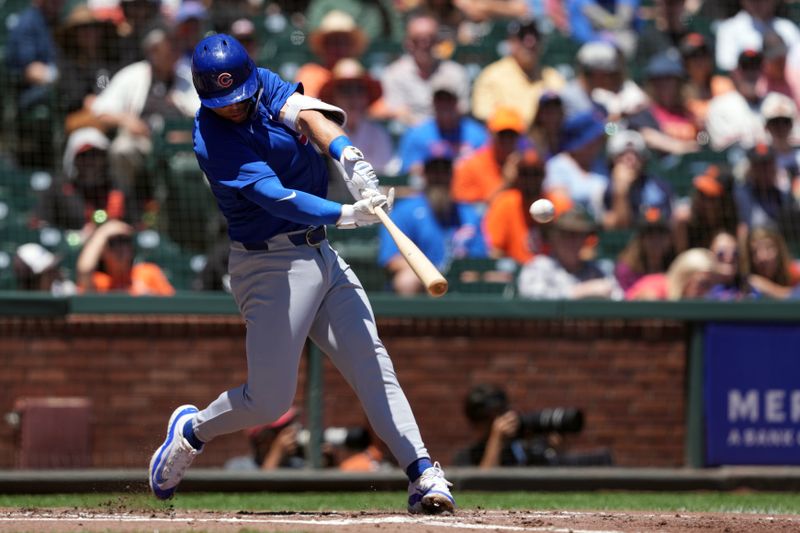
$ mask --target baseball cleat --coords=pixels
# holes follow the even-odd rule
[[[200,454],[202,450],[195,449],[186,439],[183,435],[183,425],[194,417],[199,410],[193,405],[184,405],[177,408],[172,414],[168,423],[166,439],[153,455],[150,462],[149,473],[149,482],[151,490],[156,497],[163,500],[171,498],[174,494],[186,471],[196,456]]]
[[[456,507],[455,501],[450,492],[451,483],[445,479],[443,471],[437,461],[433,466],[425,470],[417,480],[409,483],[408,512],[414,514],[430,514],[453,513]]]

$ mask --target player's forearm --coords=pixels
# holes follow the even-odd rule
[[[276,178],[266,178],[258,181],[251,186],[241,190],[245,197],[259,205],[269,212],[281,218],[303,224],[314,225],[335,223],[341,215],[342,205],[302,191],[284,188]]]
[[[326,152],[328,147],[333,140],[345,134],[344,130],[335,123],[324,116],[321,112],[309,109],[301,111],[298,116],[296,124],[299,132],[309,138],[314,145],[318,147],[321,151]]]

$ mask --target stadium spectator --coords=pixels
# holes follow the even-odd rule
[[[737,185],[734,191],[740,226],[738,234],[741,239],[748,229],[763,226],[775,228],[785,235],[794,238],[800,237],[800,225],[798,225],[798,206],[787,191],[786,184],[779,183],[779,177],[776,153],[772,147],[762,142],[747,151],[748,170],[745,181]]]
[[[518,466],[568,466],[611,465],[612,459],[610,451],[604,448],[582,452],[566,451],[566,434],[580,432],[583,426],[583,415],[581,411],[568,408],[552,408],[551,410],[525,413],[511,407],[505,390],[498,386],[490,384],[479,384],[471,387],[464,401],[464,413],[469,422],[473,442],[456,452],[452,463],[459,466],[474,466],[483,469]],[[542,423],[544,412],[552,415],[551,421]]]
[[[400,139],[398,151],[401,162],[400,173],[419,173],[422,160],[430,144],[444,142],[448,144],[455,155],[456,161],[469,156],[477,149],[486,144],[489,137],[486,127],[481,123],[460,111],[458,104],[458,96],[460,92],[457,81],[444,76],[438,76],[430,82],[433,93],[433,117],[425,120],[418,125],[408,128]]]
[[[54,142],[52,128],[53,115],[52,90],[59,76],[57,62],[58,52],[53,35],[65,0],[32,0],[29,6],[19,14],[15,25],[9,31],[5,54],[5,59],[14,88],[16,133],[17,138],[16,155],[19,164],[28,167],[53,168]]]
[[[130,208],[138,213],[142,207],[154,194],[146,172],[147,162],[153,147],[151,135],[154,129],[161,128],[166,120],[192,118],[199,107],[199,98],[190,78],[183,77],[177,69],[178,52],[166,31],[160,27],[155,27],[145,35],[142,45],[147,54],[147,59],[132,64],[120,70],[111,80],[107,88],[97,97],[92,105],[92,110],[106,132],[117,131],[109,150],[112,175],[115,180],[116,187],[123,191],[130,204]]]
[[[116,55],[118,53],[116,28],[111,20],[98,18],[85,4],[78,4],[59,28],[58,37],[61,46],[60,71],[62,73],[57,85],[61,110],[65,116],[65,131],[67,135],[82,127],[100,127],[91,111],[91,105],[96,95],[104,90],[119,65]]]
[[[793,262],[784,238],[779,232],[763,227],[758,227],[751,230],[747,237],[745,246],[743,247],[744,257],[743,261],[744,271],[748,284],[755,292],[757,297],[762,297],[776,299],[785,299],[792,296],[793,287],[797,285],[800,278],[797,265]]]
[[[607,153],[610,165],[610,180],[604,194],[604,214],[602,222],[604,229],[623,229],[632,227],[638,218],[654,209],[662,216],[669,220],[672,212],[672,189],[667,182],[646,172],[647,152],[644,137],[638,132],[631,130],[622,130],[609,137],[607,144]]]
[[[142,47],[142,42],[148,31],[155,26],[163,24],[161,13],[161,0],[119,0],[123,15],[123,20],[118,26],[120,53],[120,64],[124,66],[146,59],[146,54]]]
[[[536,113],[539,99],[545,90],[560,90],[565,82],[562,76],[553,68],[540,66],[541,40],[536,24],[532,22],[522,24],[515,22],[509,26],[508,42],[509,52],[507,56],[484,67],[475,80],[472,97],[472,114],[480,120],[487,121],[498,107],[514,107],[521,113],[526,128],[531,124]]]
[[[705,125],[709,105],[712,98],[736,89],[729,77],[715,73],[713,53],[706,37],[699,33],[693,32],[685,36],[680,42],[679,49],[687,75],[684,88],[686,108],[696,117],[699,125]]]
[[[494,111],[487,124],[491,137],[490,141],[467,157],[462,159],[456,166],[451,189],[451,195],[454,201],[461,202],[487,202],[505,185],[502,173],[502,169],[508,158],[519,146],[525,127],[523,118],[516,108],[508,107],[500,107]]]
[[[706,126],[712,149],[721,150],[737,144],[746,149],[766,140],[766,133],[760,114],[762,96],[758,91],[758,82],[762,72],[763,58],[762,53],[752,50],[746,50],[740,54],[737,67],[730,74],[736,90],[714,97],[709,104]]]
[[[508,187],[498,192],[489,203],[482,223],[490,257],[511,257],[520,264],[524,264],[534,257],[534,254],[542,251],[543,243],[541,226],[533,220],[529,213],[529,207],[534,201],[542,196],[541,189],[544,173],[543,162],[536,150],[529,148],[521,151],[516,151],[509,156],[503,168],[504,180]]]
[[[711,289],[707,295],[708,299],[727,301],[738,300],[755,295],[741,274],[738,242],[734,234],[721,230],[712,239],[709,247],[717,260],[717,283]]]
[[[255,26],[251,20],[247,18],[240,18],[233,21],[228,30],[229,34],[236,38],[243,46],[257,65],[260,61],[260,54],[261,44],[255,30]]]
[[[708,247],[714,234],[720,231],[725,231],[736,234],[738,225],[737,209],[733,191],[734,179],[728,170],[717,165],[709,165],[703,172],[693,178],[689,202],[677,205],[674,211],[676,248],[680,251],[697,247]]]
[[[641,278],[630,288],[625,293],[625,300],[676,300],[704,298],[716,283],[718,269],[714,255],[708,248],[692,248],[679,254],[669,267],[666,274],[658,273],[646,275]]]
[[[183,0],[174,15],[170,29],[170,38],[178,54],[178,58],[175,68],[181,78],[191,79],[191,62],[192,54],[197,43],[202,39],[208,17],[208,13],[203,3],[198,0]]]
[[[571,37],[581,43],[602,39],[610,40],[628,56],[632,55],[636,46],[636,36],[634,29],[637,22],[637,13],[639,6],[639,0],[566,0],[567,13],[570,19]]]
[[[245,432],[252,452],[250,455],[231,458],[224,464],[227,470],[247,471],[270,470],[281,468],[301,468],[306,465],[303,450],[298,441],[298,435],[299,427],[297,410],[293,406],[274,422],[249,428]]]
[[[403,34],[402,20],[400,16],[401,11],[395,8],[400,3],[390,0],[311,0],[306,11],[307,26],[313,30],[319,27],[329,12],[333,10],[341,10],[354,19],[358,28],[362,29],[370,40],[383,39],[389,39],[393,41],[399,41]]]
[[[698,151],[699,147],[697,140],[701,126],[698,120],[687,107],[684,100],[684,82],[686,74],[677,50],[673,49],[653,57],[646,67],[644,72],[647,83],[646,88],[651,100],[650,106],[628,119],[629,127],[640,131],[648,147],[656,155],[674,154],[679,155]]]
[[[786,178],[789,182],[793,195],[796,199],[800,198],[800,147],[798,143],[799,139],[795,136],[796,130],[797,108],[792,99],[779,93],[769,93],[761,104],[761,114],[771,141],[771,145],[776,154],[779,170],[785,173]]]
[[[425,187],[420,194],[399,200],[391,213],[391,218],[398,226],[438,268],[443,269],[453,258],[474,257],[486,257],[486,250],[478,211],[471,205],[453,201],[449,193],[453,170],[453,154],[444,142],[430,145],[423,168]],[[382,226],[379,231],[380,243],[377,262],[390,273],[392,290],[401,295],[412,295],[425,290],[420,281],[400,254],[388,231]]]
[[[690,30],[687,26],[688,14],[686,7],[686,0],[655,0],[652,19],[642,29],[638,38],[634,63],[638,65],[646,65],[652,57],[671,48],[678,48],[688,35]]]
[[[440,60],[435,53],[439,30],[439,22],[430,14],[417,14],[410,17],[407,22],[404,43],[405,53],[385,68],[381,78],[387,112],[394,118],[406,125],[416,125],[433,115],[433,92],[431,84],[434,79],[439,76],[451,79],[454,87],[459,87],[458,99],[459,111],[465,114],[469,109],[469,99],[470,83],[468,74],[464,66],[451,60]]]
[[[596,112],[586,112],[570,117],[565,121],[562,133],[561,153],[547,161],[545,169],[545,180],[542,188],[546,194],[555,194],[567,197],[587,210],[591,216],[600,222],[604,215],[603,198],[610,178],[602,172],[607,171],[605,160],[599,156],[606,143],[605,123]]]
[[[77,283],[81,292],[125,292],[133,296],[173,296],[175,290],[159,267],[152,263],[134,263],[133,227],[119,220],[109,220],[98,227],[86,241],[77,260]]]
[[[13,258],[13,268],[17,290],[26,291],[45,291],[55,296],[69,296],[77,293],[77,288],[73,282],[65,277],[61,269],[62,258],[55,255],[37,243],[24,243],[17,248]]]
[[[628,290],[640,279],[647,275],[665,273],[675,256],[675,250],[669,221],[656,207],[640,215],[637,224],[637,230],[625,248],[620,252],[615,265],[615,276],[622,290]]]
[[[104,134],[95,128],[80,128],[71,134],[67,141],[63,157],[63,168],[62,179],[55,182],[41,196],[37,216],[42,221],[60,228],[82,230],[84,237],[88,237],[94,230],[96,225],[110,219],[125,219],[125,195],[119,190],[114,188],[109,170],[108,153],[110,142]]]
[[[724,71],[733,71],[737,66],[737,61],[741,53],[748,49],[760,51],[764,49],[764,35],[773,32],[780,36],[788,48],[800,43],[800,30],[793,21],[775,16],[778,0],[741,0],[741,10],[734,16],[719,23],[716,33],[716,59],[717,67]]]
[[[576,58],[578,76],[567,84],[560,93],[565,106],[567,117],[594,110],[602,110],[611,122],[642,110],[648,103],[648,97],[635,82],[627,78],[624,67],[624,62],[619,51],[610,43],[602,41],[594,41],[585,44],[579,49]]]
[[[560,151],[561,131],[565,117],[564,104],[559,94],[552,91],[546,91],[540,96],[536,113],[527,134],[540,154],[547,161]]]
[[[382,92],[380,83],[368,74],[357,60],[350,57],[338,61],[333,67],[331,79],[322,86],[319,97],[323,100],[339,107],[347,113],[347,123],[344,130],[353,143],[361,149],[379,174],[389,174],[394,173],[390,167],[394,157],[394,147],[390,136],[384,126],[368,117],[370,106],[380,99]]]
[[[588,238],[596,233],[598,227],[589,214],[578,204],[561,214],[545,228],[545,241],[550,250],[550,254],[538,254],[523,266],[518,276],[518,293],[522,298],[551,300],[555,299],[584,299],[588,298],[611,299],[621,299],[623,294],[613,274],[604,272],[596,261],[582,259],[581,252]]]
[[[762,75],[758,85],[759,94],[765,95],[770,92],[776,92],[788,96],[792,96],[792,89],[786,78],[788,48],[780,36],[776,32],[771,32],[764,35],[763,53],[764,59],[762,70]]]
[[[524,457],[519,457],[519,453],[515,453],[515,444],[520,453],[523,449],[518,440],[520,425],[519,415],[511,409],[505,391],[499,387],[488,384],[480,384],[471,388],[464,402],[464,413],[470,424],[474,442],[456,453],[453,463],[458,466],[476,466],[485,469],[501,466],[520,466],[528,464]]]
[[[303,83],[304,94],[314,97],[318,97],[322,87],[332,78],[332,70],[339,60],[346,58],[357,58],[362,55],[369,42],[367,36],[348,13],[340,10],[333,10],[328,12],[321,21],[320,25],[313,30],[309,37],[309,48],[320,62],[310,62],[301,66],[296,74],[296,81]]]

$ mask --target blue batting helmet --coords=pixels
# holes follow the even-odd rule
[[[256,66],[242,45],[232,36],[225,34],[215,34],[200,41],[195,48],[192,59],[192,72],[193,82],[203,105],[212,108],[222,107],[240,102],[253,96],[258,89],[259,84]]]

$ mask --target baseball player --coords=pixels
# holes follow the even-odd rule
[[[348,229],[379,222],[373,207],[391,209],[393,190],[387,196],[378,192],[378,181],[372,166],[345,136],[341,127],[347,118],[341,109],[302,94],[302,84],[287,83],[269,70],[256,67],[240,43],[227,34],[216,34],[202,40],[195,48],[192,60],[193,81],[202,103],[194,124],[194,151],[229,226],[230,245],[229,268],[232,292],[246,323],[247,383],[223,393],[202,411],[188,404],[177,408],[170,417],[165,441],[152,455],[148,482],[156,498],[171,498],[191,462],[213,438],[278,419],[293,403],[301,351],[309,335],[329,356],[357,394],[376,433],[384,440],[409,477],[408,511],[414,513],[452,512],[456,506],[441,468],[430,460],[409,404],[399,384],[389,356],[378,336],[373,312],[358,278],[326,240],[325,224]],[[327,200],[328,173],[322,152],[330,154],[340,165],[355,203],[344,205]]]

